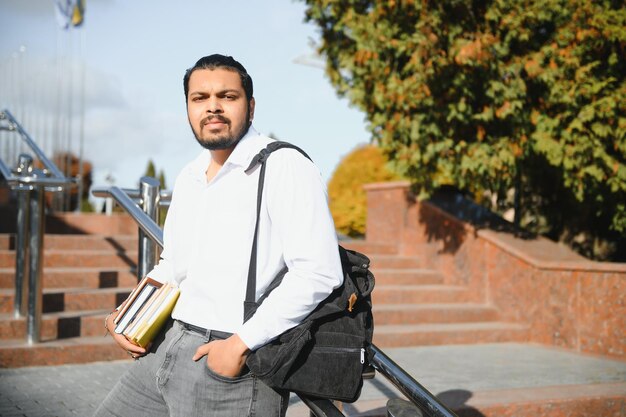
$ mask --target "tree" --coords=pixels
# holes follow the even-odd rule
[[[156,173],[157,171],[156,167],[152,159],[150,159],[147,165],[146,170],[143,176],[151,177],[157,179],[160,183],[160,189],[162,190],[166,189],[165,172],[162,170],[159,171],[158,178]]]
[[[617,253],[626,229],[626,10],[621,1],[549,0],[506,1],[450,0],[432,1],[304,0],[307,5],[306,19],[317,24],[321,32],[320,53],[325,56],[327,74],[340,95],[345,96],[366,113],[372,135],[389,156],[396,170],[409,178],[422,199],[442,185],[452,185],[471,194],[501,212],[515,206],[517,223],[569,243],[582,242],[578,249],[591,256],[598,241],[613,243],[608,252]]]
[[[328,184],[329,204],[336,228],[339,232],[352,237],[364,236],[365,232],[367,205],[366,194],[362,186],[368,183],[388,181],[401,178],[387,168],[388,161],[383,153],[378,147],[370,145],[363,145],[356,148],[343,158],[334,172]]]
[[[148,162],[144,176],[155,178],[156,178],[156,168],[154,163],[152,159],[151,158]]]

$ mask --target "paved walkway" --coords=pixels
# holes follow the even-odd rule
[[[418,382],[447,402],[459,405],[477,393],[495,390],[529,389],[559,386],[610,386],[626,395],[626,362],[573,353],[558,349],[533,345],[511,344],[458,345],[412,348],[399,348],[384,350],[390,357],[408,371]],[[90,416],[126,367],[130,365],[131,361],[118,361],[78,365],[8,369],[0,370],[0,416],[7,417],[23,416],[32,417]],[[361,398],[357,403],[346,405],[345,412],[351,414],[364,411],[367,407],[377,403],[383,404],[387,398],[403,397],[380,375],[373,380],[366,381]],[[292,397],[292,405],[288,413],[288,417],[307,416],[307,412],[297,398]]]

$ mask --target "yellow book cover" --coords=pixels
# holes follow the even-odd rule
[[[156,336],[170,317],[180,293],[180,291],[177,287],[173,287],[159,306],[138,329],[135,336],[130,340],[137,345],[145,348]]]

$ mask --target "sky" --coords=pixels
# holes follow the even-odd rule
[[[84,73],[84,157],[94,164],[94,186],[106,186],[106,176],[113,176],[115,186],[134,188],[151,158],[159,171],[164,170],[168,189],[182,167],[202,150],[193,137],[186,118],[182,80],[185,69],[191,67],[199,57],[215,53],[231,55],[246,67],[254,81],[256,105],[254,125],[258,131],[301,146],[317,164],[327,181],[340,159],[356,146],[370,141],[363,113],[349,106],[348,99],[338,97],[324,73],[322,60],[313,55],[319,37],[315,25],[304,22],[304,2],[290,0],[244,1],[189,0],[182,2],[155,0],[87,0],[83,26],[62,31],[56,19],[53,0],[0,0],[0,108],[7,108],[22,121],[33,138],[43,147],[52,146],[51,132],[56,128],[66,133],[62,139],[75,153],[79,153],[81,85]]]

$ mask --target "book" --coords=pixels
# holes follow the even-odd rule
[[[149,298],[155,291],[157,287],[146,283],[138,293],[136,297],[132,301],[128,303],[129,307],[125,312],[123,316],[116,326],[114,332],[119,334],[123,332],[126,328],[133,320],[136,316],[141,307],[146,303]]]
[[[121,329],[121,333],[126,335],[134,330],[137,326],[140,320],[141,321],[143,316],[146,312],[154,303],[157,298],[160,297],[167,284],[160,287],[152,294],[147,302],[143,303],[132,319],[125,328]]]
[[[152,314],[146,314],[145,318],[132,336],[128,336],[129,340],[133,343],[140,346],[145,347],[155,338],[169,318],[179,296],[180,292],[178,288],[170,286],[165,296],[152,312]]]
[[[181,291],[171,283],[164,284],[147,277],[140,281],[136,288],[132,291],[127,300],[122,306],[120,312],[116,318],[115,333],[124,335],[132,343],[145,348],[160,331],[169,318]]]
[[[119,308],[119,312],[114,321],[115,324],[118,324],[132,304],[135,298],[136,298],[143,288],[148,282],[150,278],[146,276],[140,281],[136,287],[132,290],[127,299]]]
[[[143,305],[132,322],[122,333],[128,337],[133,335],[137,328],[144,320],[144,315],[149,314],[149,311],[151,311],[160,303],[162,299],[166,294],[171,284],[167,283],[160,287],[150,300],[150,302]]]

